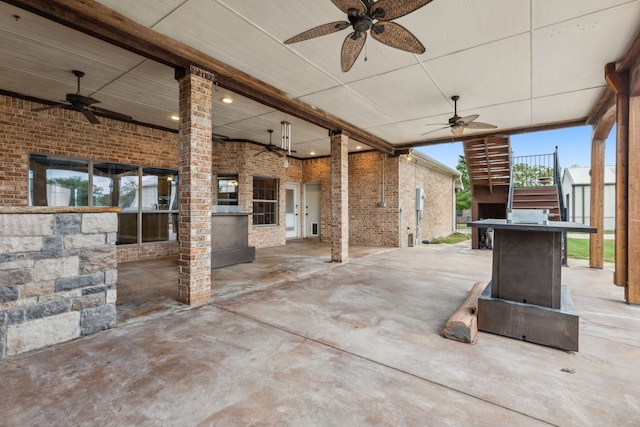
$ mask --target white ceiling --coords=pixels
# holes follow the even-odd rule
[[[437,139],[451,135],[448,129],[430,133],[453,114],[452,95],[460,95],[459,115],[480,114],[479,121],[496,124],[499,129],[522,128],[586,118],[605,87],[604,64],[622,59],[635,39],[640,25],[640,0],[439,0],[395,21],[410,30],[426,46],[426,54],[416,55],[397,50],[370,39],[363,53],[348,74],[340,71],[340,48],[348,30],[287,46],[281,41],[317,25],[346,19],[329,0],[97,0],[103,5],[261,80],[302,101],[365,130],[395,145]],[[73,69],[85,71],[81,93],[101,100],[101,107],[132,116],[137,121],[176,129],[178,124],[169,118],[178,109],[178,89],[173,69],[4,3],[0,5],[0,89],[56,102],[77,89]],[[267,129],[275,129],[274,142],[279,141],[281,120],[292,122],[294,146],[299,157],[329,154],[328,131],[233,93],[234,103],[226,106],[219,101],[228,92],[220,88],[214,99],[214,133],[234,138],[245,138],[265,143],[269,140]]]

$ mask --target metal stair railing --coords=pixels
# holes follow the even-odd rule
[[[559,162],[558,148],[556,145],[554,155],[554,183],[556,187],[558,195],[558,202],[560,214],[560,221],[567,221],[568,217],[567,209],[564,203],[564,197],[562,188],[561,175],[561,170]],[[567,233],[566,231],[562,233],[563,245],[563,252],[562,265],[568,266],[567,249]]]
[[[514,161],[513,152],[511,152],[510,159],[510,171],[509,190],[508,194],[507,213],[507,218],[510,218],[510,214],[513,208],[513,200],[514,186],[515,188],[514,181],[515,183],[514,174]]]

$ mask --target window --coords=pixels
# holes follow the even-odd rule
[[[118,218],[117,244],[134,244],[161,241],[177,241],[177,170],[151,168],[113,163],[71,159],[42,155],[30,155],[29,205],[34,206],[116,206],[121,208]]]
[[[69,159],[40,155],[31,155],[30,160],[29,205],[34,206],[89,206],[89,187],[90,183],[89,162],[81,160]]]
[[[254,177],[253,182],[253,225],[276,225],[278,222],[278,179],[264,178]]]
[[[229,206],[234,205],[238,205],[238,175],[224,174],[226,175],[217,175],[217,205]]]
[[[138,230],[140,222],[138,210],[137,196],[139,192],[139,170],[137,166],[110,163],[94,162],[93,167],[93,178],[94,186],[93,198],[94,206],[115,206],[120,207],[121,211],[118,215],[118,223],[117,244],[138,244]]]
[[[142,243],[160,241],[173,241],[177,240],[177,217],[178,213],[177,208],[177,192],[176,171],[154,168],[143,168],[141,179],[141,197],[140,204],[142,212]]]

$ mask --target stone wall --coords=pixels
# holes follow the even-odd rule
[[[72,212],[67,208],[3,208],[0,212],[0,359],[74,339],[83,335],[88,335],[116,326],[116,306],[117,260],[116,254],[117,208],[73,208]]]

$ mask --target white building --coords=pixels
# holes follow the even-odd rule
[[[565,169],[563,174],[562,185],[565,203],[568,210],[568,220],[588,225],[590,222],[590,202],[591,186],[590,167],[571,167]],[[610,231],[615,229],[615,198],[616,170],[615,166],[606,166],[604,178],[605,187],[604,194],[604,227],[605,231]]]

